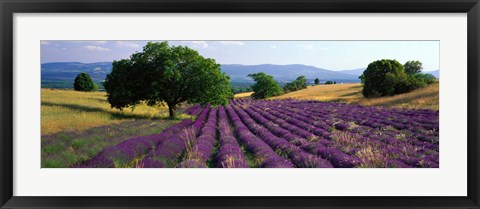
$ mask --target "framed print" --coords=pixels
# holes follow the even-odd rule
[[[479,208],[478,155],[479,8],[478,0],[456,1],[442,0],[401,2],[395,1],[253,1],[114,1],[77,2],[55,1],[2,1],[1,65],[1,200],[1,208],[209,208],[213,207],[232,208]]]

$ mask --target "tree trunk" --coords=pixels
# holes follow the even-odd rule
[[[169,111],[169,118],[171,119],[175,119],[175,109],[173,105],[168,105]]]

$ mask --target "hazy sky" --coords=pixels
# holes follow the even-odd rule
[[[185,45],[197,50],[204,57],[214,58],[219,64],[242,64],[246,65],[263,64],[303,64],[331,70],[347,70],[365,67],[373,61],[381,59],[395,59],[402,63],[411,60],[418,60],[422,62],[425,71],[439,70],[439,41],[433,41],[169,41],[169,45]],[[127,58],[136,51],[142,51],[142,47],[149,41],[58,41],[49,40],[41,42],[41,63],[54,62],[82,62],[86,63],[112,61]]]

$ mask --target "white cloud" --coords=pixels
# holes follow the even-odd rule
[[[182,43],[191,44],[194,46],[199,47],[208,48],[209,46],[207,42],[205,41],[181,41]]]
[[[228,45],[237,45],[241,46],[239,45],[244,45],[244,42],[238,41],[220,41],[221,44]]]
[[[50,42],[46,41],[41,41],[41,45],[50,45]]]
[[[88,45],[84,46],[85,49],[92,51],[111,51],[111,49],[106,48],[98,46]]]
[[[126,47],[135,48],[139,48],[140,46],[141,45],[132,42],[122,41],[116,41],[117,45],[120,47]]]
[[[315,48],[313,45],[303,44],[297,44],[296,46],[301,49],[308,50],[312,51],[316,49]]]
[[[61,48],[61,50],[65,50],[64,51],[68,49],[66,48]]]
[[[275,45],[270,45],[271,48],[275,49],[279,48]]]
[[[99,67],[96,67],[92,70],[97,71],[103,70]]]

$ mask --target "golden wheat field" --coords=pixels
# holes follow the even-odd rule
[[[250,97],[253,92],[246,92],[242,93],[239,93],[234,95],[234,98],[237,99],[237,98]]]
[[[308,100],[315,100],[329,102],[339,102],[369,106],[379,106],[394,107],[414,109],[428,109],[439,110],[439,84],[437,83],[428,86],[424,88],[418,89],[411,92],[388,97],[376,98],[364,98],[361,92],[363,86],[359,83],[355,83],[353,84],[340,84],[328,85],[308,86],[307,89],[292,92],[272,98],[270,99],[283,99],[290,98]],[[248,93],[242,93],[245,95]]]
[[[140,104],[133,109],[128,108],[121,110],[111,108],[107,100],[105,92],[82,92],[70,90],[41,89],[41,125],[42,135],[68,131],[82,131],[94,127],[115,124],[135,119],[163,119],[168,117],[168,109],[165,107],[151,107],[144,104]],[[178,115],[179,118],[190,117],[185,115]],[[182,112],[180,108],[178,111]]]

